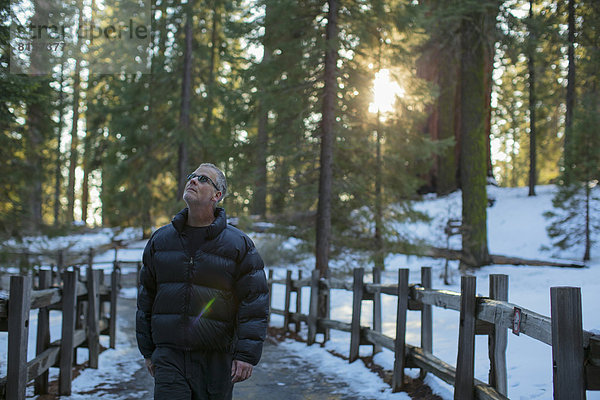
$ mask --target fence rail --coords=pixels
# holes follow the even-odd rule
[[[25,400],[26,385],[35,380],[35,394],[48,394],[48,371],[50,367],[59,367],[59,395],[70,395],[73,375],[73,367],[76,361],[78,347],[87,347],[89,352],[88,365],[92,368],[98,368],[98,359],[101,348],[99,339],[100,335],[109,335],[109,347],[116,348],[116,316],[117,298],[120,285],[120,271],[119,262],[114,262],[109,284],[104,284],[104,270],[93,270],[93,252],[90,250],[85,279],[80,278],[80,267],[73,266],[71,270],[63,269],[60,281],[56,282],[57,272],[47,269],[40,269],[37,278],[38,284],[34,286],[34,276],[11,276],[9,298],[0,299],[0,331],[8,331],[7,375],[0,378],[0,399]],[[27,362],[27,354],[30,310],[39,309],[36,337],[36,358]],[[50,343],[50,333],[49,314],[50,310],[62,310],[62,327],[60,340]]]
[[[383,347],[395,352],[395,358],[392,383],[393,392],[401,390],[404,384],[404,368],[421,368],[421,376],[429,372],[455,387],[455,399],[507,399],[507,384],[506,351],[508,329],[552,346],[554,399],[585,399],[585,390],[600,390],[600,337],[582,329],[581,288],[567,287],[551,287],[551,317],[544,316],[508,301],[508,275],[490,275],[490,297],[476,296],[476,277],[464,275],[461,279],[461,292],[431,289],[431,268],[423,267],[421,271],[421,284],[408,284],[408,269],[398,270],[398,284],[364,283],[364,268],[355,268],[353,281],[319,277],[319,271],[314,271],[310,279],[292,279],[292,272],[287,270],[286,279],[273,279],[273,271],[269,270],[269,289],[274,284],[285,285],[284,310],[271,308],[271,313],[284,316],[284,329],[289,330],[292,323],[299,332],[301,322],[308,325],[308,345],[315,343],[317,333],[332,329],[351,333],[349,362],[357,360],[359,345],[373,345],[374,352]],[[460,316],[457,366],[449,365],[432,354],[432,306],[458,311]],[[352,323],[348,323],[317,317],[318,291],[330,289],[348,290],[353,293]],[[490,372],[488,383],[474,379],[474,352],[476,335],[488,335]],[[381,333],[381,307],[375,307],[382,294],[396,296],[398,303],[396,319],[396,335],[393,339]],[[421,348],[406,344],[406,315],[409,310],[421,312]],[[374,302],[373,328],[360,325],[361,305],[366,299]],[[301,289],[307,286],[311,288],[309,314],[301,314]],[[295,313],[291,309],[291,294],[296,293]],[[378,270],[373,275],[377,278]]]

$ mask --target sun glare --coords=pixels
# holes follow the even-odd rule
[[[396,95],[400,97],[404,95],[404,90],[399,86],[397,82],[393,81],[390,76],[390,71],[387,69],[381,69],[380,71],[376,72],[372,90],[373,94],[373,101],[369,105],[369,112],[374,113],[378,112],[383,113],[391,112],[393,108],[396,99]]]

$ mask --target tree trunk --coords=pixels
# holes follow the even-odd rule
[[[585,205],[586,209],[585,222],[586,223],[585,230],[585,251],[583,259],[584,262],[589,261],[591,257],[591,247],[592,243],[591,241],[590,218],[590,211],[591,191],[589,182],[586,181],[585,183],[586,198]]]
[[[28,131],[26,151],[27,165],[31,172],[43,170],[42,160],[40,154],[43,141],[44,115],[47,111],[44,106],[39,100],[39,96],[28,105],[27,116],[27,125]],[[30,233],[38,233],[42,225],[42,178],[29,179],[28,186],[28,226],[27,228]],[[42,95],[43,88],[37,92]]]
[[[427,186],[420,191],[434,191],[438,194],[445,195],[459,188],[459,163],[460,147],[458,119],[459,109],[458,86],[459,76],[458,59],[456,55],[459,51],[458,41],[453,38],[457,26],[455,22],[447,20],[429,27],[431,37],[425,46],[417,65],[417,73],[419,77],[436,84],[439,90],[439,95],[435,103],[428,111],[431,114],[428,119],[426,130],[432,141],[444,140],[451,138],[455,140],[454,146],[450,146],[441,153],[434,156],[434,162]],[[423,1],[418,3],[430,8],[432,12],[448,9],[453,4],[439,0],[433,1]]]
[[[493,67],[495,50],[494,43],[486,43],[484,50],[485,57],[484,60],[484,74],[485,96],[485,101],[484,105],[485,113],[485,126],[484,131],[485,135],[486,155],[486,176],[493,179],[493,171],[491,155],[491,120],[492,114],[491,99],[493,80]]]
[[[575,101],[575,59],[574,55],[575,37],[575,0],[568,0],[568,67],[566,99],[565,129],[564,144],[564,163],[568,177],[568,172],[571,168],[571,164],[569,143],[571,134],[571,130],[573,119],[573,113]]]
[[[51,111],[47,109],[48,102],[49,81],[43,73],[48,61],[47,53],[42,49],[32,45],[30,65],[30,75],[41,75],[32,78],[38,82],[31,100],[27,105],[27,115],[25,143],[26,158],[27,166],[31,173],[43,173],[42,152],[42,145],[44,141],[44,132],[48,130],[49,122],[47,117]],[[28,179],[26,192],[28,217],[26,229],[33,234],[39,233],[42,223],[42,183],[43,179],[39,178]],[[36,2],[32,24],[39,26],[44,25],[49,11],[47,2]]]
[[[78,161],[78,149],[77,149],[79,141],[78,136],[78,131],[80,93],[80,77],[81,65],[80,44],[78,43],[77,53],[75,56],[75,67],[73,89],[73,110],[71,132],[70,156],[68,182],[67,197],[68,201],[67,220],[68,223],[72,223],[74,219],[75,187],[75,174]],[[81,27],[83,25],[82,8],[79,2],[79,21],[78,26]]]
[[[188,154],[187,150],[189,139],[190,117],[191,89],[192,53],[192,24],[193,20],[192,13],[192,0],[187,5],[185,29],[185,46],[182,85],[182,96],[180,116],[179,120],[180,130],[178,157],[178,199],[182,198],[188,171]]]
[[[258,123],[255,176],[255,185],[252,203],[252,214],[265,218],[267,211],[266,197],[267,191],[267,168],[268,146],[269,137],[268,130],[268,120],[269,111],[266,107],[264,101],[260,101],[258,109]],[[265,32],[263,38],[263,57],[261,61],[261,66],[265,66],[270,62],[272,55],[272,50],[269,45],[269,25],[271,15],[269,11],[269,6],[267,3],[265,14]],[[271,82],[263,82],[264,86],[269,86]]]
[[[487,0],[488,3],[484,15],[482,38],[484,45],[484,73],[485,95],[485,129],[486,151],[486,174],[489,179],[494,179],[491,155],[491,121],[492,113],[491,98],[493,86],[493,81],[494,61],[496,50],[495,45],[498,37],[497,30],[497,19],[502,1],[498,0]]]
[[[534,60],[536,44],[536,35],[534,30],[533,11],[533,0],[530,0],[529,20],[530,24],[529,33],[529,48],[528,61],[529,83],[529,101],[530,123],[530,157],[529,180],[529,196],[535,196],[536,176],[536,112],[535,75],[535,60]]]
[[[267,167],[268,145],[268,113],[263,104],[259,104],[259,115],[257,139],[256,159],[255,184],[252,207],[252,214],[262,216],[260,217],[265,218],[267,209],[266,205],[267,183]]]
[[[62,155],[61,150],[64,104],[64,95],[63,91],[64,79],[64,52],[61,58],[61,65],[59,87],[59,105],[58,103],[59,111],[57,133],[57,142],[55,154],[56,154],[55,175],[54,200],[54,219],[53,223],[55,227],[59,225],[60,219],[60,205],[61,179]]]
[[[220,15],[217,10],[218,5],[216,1],[213,1],[211,37],[210,62],[209,67],[209,74],[207,84],[207,106],[206,115],[204,123],[204,134],[209,135],[211,134],[211,128],[214,105],[214,79],[216,64],[217,49],[219,48],[217,31]]]
[[[331,228],[331,206],[333,171],[333,149],[334,143],[335,105],[337,89],[336,74],[336,66],[338,53],[337,48],[337,39],[338,29],[337,24],[338,0],[328,0],[329,9],[328,14],[328,21],[326,31],[326,47],[324,81],[324,87],[321,130],[320,177],[319,182],[319,198],[317,216],[316,245],[316,268],[320,273],[320,277],[325,277],[328,270]]]
[[[89,176],[91,172],[92,157],[91,152],[91,142],[90,133],[89,129],[86,129],[87,133],[84,139],[83,170],[82,192],[81,205],[81,210],[82,220],[84,224],[87,224],[89,200]]]
[[[326,46],[324,80],[324,88],[322,112],[321,133],[320,173],[319,184],[319,199],[317,212],[316,243],[316,268],[319,272],[320,277],[325,278],[329,276],[328,264],[329,260],[331,229],[331,209],[333,177],[333,157],[335,134],[334,130],[336,109],[335,105],[337,94],[336,68],[338,53],[338,28],[337,24],[338,0],[328,0],[329,9],[328,14],[328,21],[326,29]],[[329,290],[319,290],[318,318],[329,318]],[[324,331],[325,341],[329,339],[328,329]]]
[[[375,225],[374,244],[375,248],[374,255],[374,266],[382,270],[385,268],[385,255],[383,245],[383,210],[382,163],[382,132],[380,111],[378,108],[376,116],[376,165],[375,188]],[[378,37],[378,45],[379,43],[378,55],[377,70],[381,72],[381,54],[383,41],[381,37]]]
[[[375,202],[375,233],[374,238],[375,246],[374,266],[383,270],[385,267],[385,255],[383,247],[383,219],[382,178],[382,144],[381,146],[382,137],[380,117],[380,113],[378,109],[377,116],[376,145],[376,157]]]
[[[487,165],[485,127],[486,112],[485,107],[485,55],[480,27],[484,16],[482,12],[476,12],[463,19],[461,41],[461,119],[461,157],[460,161],[462,194],[462,223],[463,227],[462,238],[462,245],[463,257],[461,261],[461,266],[477,267],[488,264],[490,260],[487,243],[487,202],[486,185]]]
[[[284,156],[278,156],[277,159],[274,170],[274,176],[273,189],[271,195],[271,204],[270,208],[272,214],[277,215],[281,214],[285,211],[287,194],[290,187],[290,181],[289,177],[290,171],[290,163],[286,160]]]
[[[457,189],[458,185],[457,178],[458,163],[456,150],[459,145],[459,141],[455,139],[458,136],[455,127],[455,119],[457,104],[457,76],[458,70],[453,52],[442,50],[440,54],[440,63],[446,67],[440,68],[438,78],[438,84],[440,91],[437,107],[438,123],[438,134],[439,140],[453,138],[457,141],[454,146],[448,148],[441,154],[437,158],[437,165],[436,192],[441,195],[447,194]]]

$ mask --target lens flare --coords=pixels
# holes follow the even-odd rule
[[[196,322],[201,318],[203,314],[207,312],[215,300],[215,298],[212,298],[205,306],[199,314],[194,320],[194,322]]]

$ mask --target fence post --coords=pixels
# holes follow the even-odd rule
[[[286,333],[289,329],[290,315],[290,301],[292,286],[292,271],[288,269],[286,273],[285,294],[284,319],[284,330]]]
[[[109,341],[110,348],[116,348],[116,335],[117,313],[117,301],[119,289],[120,274],[120,270],[119,266],[118,261],[115,260],[113,270],[111,274],[110,308],[109,331],[110,336]],[[117,253],[115,248],[115,258]]]
[[[268,282],[269,302],[269,313],[267,319],[268,317],[268,324],[270,324],[271,317],[272,301],[273,295],[272,291],[273,283],[272,284],[273,276],[273,269],[269,269],[268,272]]]
[[[551,287],[551,313],[553,370],[554,399],[567,399],[572,400],[585,399],[584,362],[582,319],[581,292],[580,288],[572,287]]]
[[[457,364],[455,383],[454,399],[461,400],[470,400],[474,399],[474,360],[475,338],[476,304],[476,276],[463,276],[461,279],[461,296],[460,315],[459,334]]]
[[[360,339],[360,333],[361,307],[364,287],[363,283],[364,275],[364,268],[355,268],[353,272],[354,276],[353,287],[353,304],[351,328],[351,338],[349,356],[349,362],[351,363],[357,359],[359,355]]]
[[[301,298],[302,286],[300,286],[295,288],[296,294],[296,312],[298,315],[301,314]],[[296,333],[299,333],[301,329],[301,322],[298,318],[295,323],[295,329]],[[302,272],[300,269],[298,272],[298,280],[302,280]]]
[[[394,343],[394,348],[395,356],[392,383],[392,392],[399,392],[403,386],[404,382],[405,352],[406,316],[407,316],[409,289],[408,283],[409,279],[409,269],[399,269],[398,272],[397,299],[397,310],[396,333],[396,337]]]
[[[39,308],[38,315],[37,336],[36,355],[39,355],[49,348],[50,340],[49,317],[49,310],[47,307]],[[48,393],[48,370],[35,379],[34,394],[38,395]],[[45,289],[49,288],[51,284],[52,274],[52,270],[40,270],[39,275],[39,289]]]
[[[316,340],[317,325],[318,303],[319,282],[320,272],[317,270],[313,270],[311,276],[311,283],[310,300],[308,322],[308,331],[307,344],[310,345],[314,344]]]
[[[75,299],[76,307],[75,326],[75,330],[80,330],[85,328],[85,324],[84,315],[85,306],[84,302],[78,301],[77,296],[77,288],[76,291],[76,301]],[[74,366],[78,364],[77,355],[78,351],[76,346],[73,350],[73,360],[72,365]],[[73,271],[77,272],[77,282],[81,281],[81,269],[77,266],[73,266]]]
[[[31,293],[31,277],[27,276],[10,276],[10,294],[8,306],[8,334],[7,369],[6,399],[21,400],[25,398],[27,379],[27,356],[29,317]]]
[[[423,303],[421,313],[421,348],[428,353],[432,353],[432,341],[433,343],[432,334],[432,306],[424,304]],[[421,286],[426,289],[432,289],[431,267],[421,267]],[[421,379],[425,378],[427,372],[421,368],[420,375]]]
[[[57,267],[55,272],[53,275],[52,282],[53,286],[56,283],[60,283],[61,277],[61,272],[64,267],[64,252],[61,248],[61,250],[58,250],[57,257]]]
[[[87,345],[89,353],[89,364],[90,368],[97,369],[100,350],[99,333],[99,271],[94,271],[91,266],[91,262],[87,272],[88,307],[87,314]]]
[[[507,329],[494,323],[488,338],[489,356],[490,361],[489,384],[495,388],[499,393],[505,396],[507,395],[507,372],[506,359],[507,337]],[[508,275],[500,274],[491,274],[489,277],[489,297],[494,300],[504,301],[508,301]]]
[[[73,350],[77,305],[77,290],[78,272],[75,268],[74,271],[64,271],[63,278],[62,309],[63,313],[62,318],[62,329],[60,349],[60,356],[59,391],[59,395],[71,395],[72,368],[74,349]]]
[[[105,286],[105,272],[102,268],[98,270],[99,275],[98,280],[98,287],[99,293],[103,291],[103,289]],[[105,314],[105,303],[107,303],[100,298],[99,301],[99,319],[102,319]]]
[[[381,299],[381,295],[379,290],[374,294],[373,301],[373,329],[375,332],[382,333],[382,318]],[[373,267],[373,284],[381,284],[381,268],[377,267]],[[381,345],[375,343],[373,346],[373,355],[382,351]]]
[[[137,265],[136,283],[136,288],[139,288],[140,286],[140,274],[142,267],[142,262],[140,261],[138,261],[136,267]],[[270,289],[269,292],[270,294]]]

